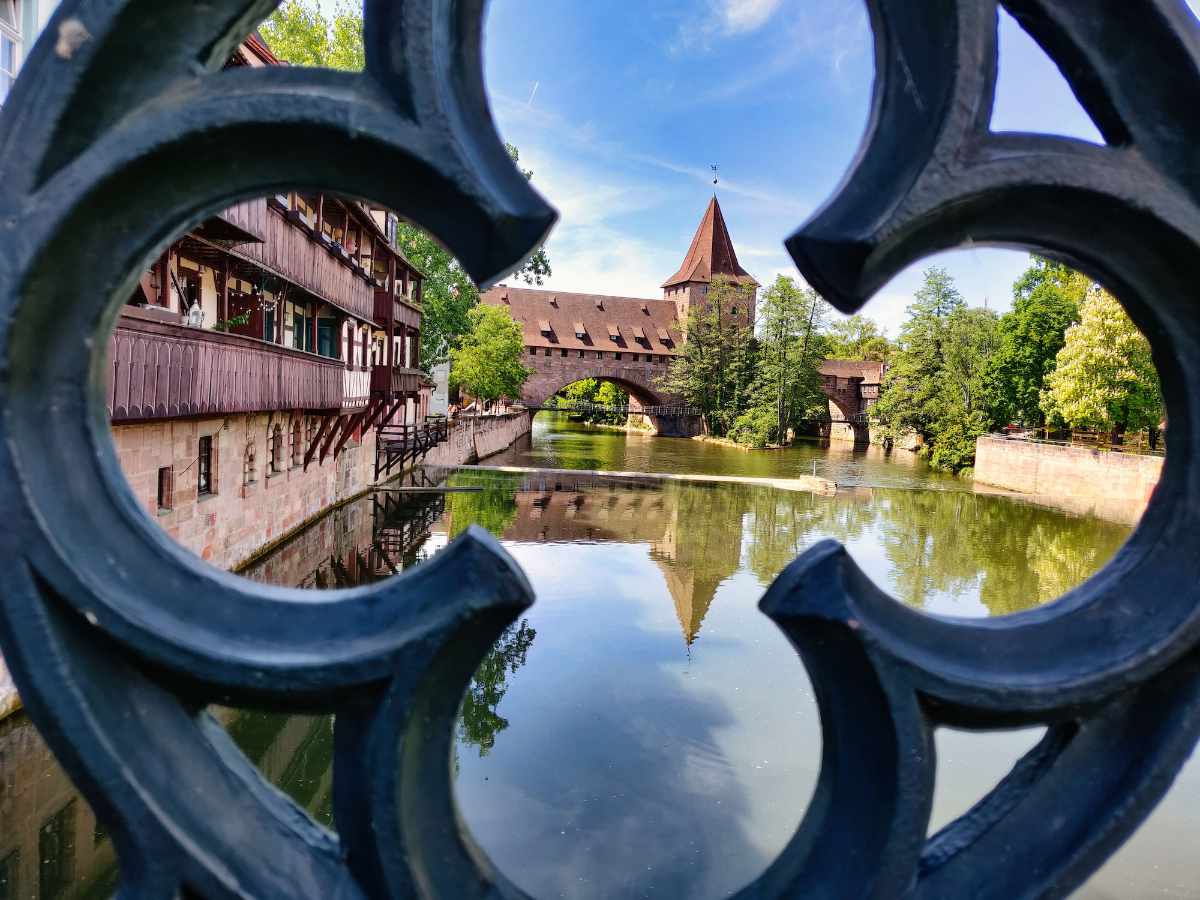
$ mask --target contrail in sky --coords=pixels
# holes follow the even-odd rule
[[[527,106],[531,106],[538,89],[540,85],[540,81],[535,81],[528,100],[527,102]]]

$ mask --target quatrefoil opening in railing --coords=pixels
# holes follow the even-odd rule
[[[283,70],[215,72],[272,3],[229,0],[197,7],[132,0],[104,8],[69,0],[53,19],[60,43],[41,42],[0,116],[0,222],[22,222],[22,233],[0,245],[0,353],[3,357],[3,541],[14,572],[0,599],[0,643],[32,715],[115,839],[130,894],[228,896],[521,896],[476,848],[453,806],[450,759],[458,703],[477,663],[533,599],[529,583],[495,540],[471,528],[435,559],[398,578],[319,600],[222,575],[169,544],[122,487],[102,401],[109,370],[101,351],[121,302],[136,292],[173,231],[282,184],[323,185],[345,197],[371,197],[427,226],[480,282],[519,265],[554,218],[507,158],[488,115],[479,67],[482,2],[368,3],[363,74]],[[1187,272],[1200,238],[1195,167],[1198,25],[1180,2],[1145,0],[1099,13],[1055,0],[1010,0],[1004,5],[1062,69],[1108,146],[989,131],[995,76],[996,3],[950,0],[916,12],[896,0],[869,3],[880,67],[867,141],[841,191],[787,244],[806,279],[843,310],[857,309],[899,271],[930,253],[974,242],[1027,247],[1066,261],[1113,288],[1151,343],[1171,420],[1162,484],[1136,534],[1101,573],[1053,605],[988,624],[925,617],[892,602],[836,543],[814,546],[774,582],[761,604],[804,658],[821,711],[825,756],[813,800],[792,841],[743,896],[1063,896],[1089,876],[1151,810],[1196,741],[1197,511],[1191,452],[1196,436],[1197,330]],[[334,839],[267,786],[200,708],[214,702],[336,712]],[[1045,724],[1046,737],[972,810],[927,842],[936,727],[995,729]],[[197,490],[225,472],[273,466],[291,434],[271,429],[232,459],[197,440]],[[111,412],[146,405],[132,387]],[[138,36],[154,33],[146,54],[128,53]],[[280,140],[298,138],[286,160],[271,152]]]

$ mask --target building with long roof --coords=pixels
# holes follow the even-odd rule
[[[690,311],[705,306],[712,281],[722,277],[741,286],[741,299],[722,312],[730,322],[753,327],[758,282],[740,265],[718,199],[713,195],[679,269],[662,284],[662,297],[644,298],[526,288],[501,284],[484,293],[481,302],[507,307],[515,320],[522,324],[528,366],[534,373],[526,383],[522,400],[535,408],[571,383],[591,377],[612,381],[630,394],[631,407],[661,405],[673,401],[659,386],[672,359],[680,352]]]

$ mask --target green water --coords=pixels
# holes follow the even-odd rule
[[[367,582],[427,560],[471,523],[490,528],[529,576],[538,600],[486,658],[465,696],[454,756],[456,794],[464,819],[482,848],[508,877],[535,897],[723,897],[758,875],[786,843],[810,799],[820,760],[819,724],[811,687],[795,652],[755,606],[764,589],[797,554],[826,536],[839,539],[870,577],[904,603],[931,612],[968,616],[1001,615],[1048,601],[1101,567],[1129,534],[1126,527],[971,491],[968,483],[929,472],[913,455],[809,447],[766,453],[575,427],[562,418],[539,416],[530,440],[487,462],[553,468],[791,475],[816,471],[843,486],[833,498],[736,483],[626,482],[589,476],[457,472],[450,484],[482,490],[439,494],[380,494],[344,508],[244,574],[261,580],[318,587]],[[1200,822],[1195,802],[1200,775],[1192,766],[1145,828],[1077,895],[1089,899],[1198,896],[1190,849]],[[331,825],[332,720],[219,710],[218,715],[250,758],[318,820]],[[946,824],[977,801],[1040,736],[1039,729],[983,735],[938,732],[939,773],[931,830]],[[45,760],[27,721],[14,716],[0,733],[0,809],[31,809],[13,830],[36,857],[48,817],[61,814],[70,788]],[[79,887],[111,882],[113,864],[100,839],[88,858],[77,841],[73,869]],[[53,799],[23,806],[11,802],[21,788]],[[0,862],[10,853],[0,828]],[[72,815],[90,816],[80,798]]]

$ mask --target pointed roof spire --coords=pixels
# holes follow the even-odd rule
[[[713,276],[725,275],[739,282],[757,284],[756,280],[740,267],[715,192],[694,237],[681,268],[663,284],[664,288],[688,282],[710,282]]]

